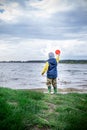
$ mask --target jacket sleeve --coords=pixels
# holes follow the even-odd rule
[[[58,63],[60,59],[58,54],[56,57],[57,64]]]
[[[49,65],[49,64],[50,63],[46,62],[44,67],[42,71],[42,75],[46,72],[47,72]]]

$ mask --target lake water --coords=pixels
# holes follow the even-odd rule
[[[26,89],[43,88],[47,88],[46,83],[46,73],[43,77],[41,74],[42,69],[44,65],[44,63],[0,63],[0,87],[7,87],[15,89]],[[65,64],[59,63],[58,68],[59,77],[58,78],[58,88],[70,88],[85,89],[83,90],[87,89],[87,64]]]

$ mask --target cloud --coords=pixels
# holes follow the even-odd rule
[[[87,14],[86,10],[83,10],[83,6],[86,4],[83,4],[81,4],[86,2],[84,0],[80,2],[79,0],[75,1],[63,0],[61,3],[61,0],[50,0],[50,2],[47,0],[38,1],[36,0],[22,1],[22,2],[19,0],[20,1],[15,0],[13,1],[7,0],[10,2],[7,2],[4,0],[1,5],[1,8],[5,10],[4,12],[0,14],[0,18],[2,22],[3,21],[0,27],[0,32],[2,32],[5,34],[13,35],[20,37],[32,38],[49,39],[69,39],[76,38],[76,36],[80,38],[78,34],[79,34],[80,31],[80,37],[81,35],[81,31],[83,31],[83,26],[85,30],[85,28],[87,28]],[[82,7],[79,11],[78,8],[82,5]],[[86,30],[84,36],[85,34],[86,36],[87,32]],[[83,37],[83,34],[82,35]]]
[[[11,0],[6,1],[8,0],[1,0],[0,3],[1,3],[0,6],[1,10],[4,10],[4,12],[0,14],[0,18],[6,22],[13,23],[20,22],[21,19],[25,18],[29,19],[32,18],[30,19],[37,18],[35,19],[39,18],[44,19],[44,18],[48,19],[52,17],[55,13],[65,12],[73,10],[76,8],[81,6],[83,8],[81,9],[86,9],[86,3],[85,5],[86,1],[85,0],[81,0],[81,2],[78,1],[80,0],[74,1],[66,0],[60,1],[62,0],[41,0],[43,1],[36,0],[32,0],[26,1],[28,0],[23,1],[17,0],[9,1]]]
[[[29,7],[30,6],[37,9],[36,11],[35,9],[35,16],[45,18],[45,17],[48,18],[53,14],[59,11],[64,11],[70,9],[68,8],[67,8],[62,2],[60,7],[60,1],[58,0],[49,0],[51,1],[47,0],[42,0],[44,1],[35,1],[37,2],[34,1],[29,3]],[[39,14],[38,12],[39,10]]]
[[[13,38],[9,36],[10,37],[3,40],[2,38],[0,41],[1,45],[0,43],[0,60],[30,60],[44,60],[48,59],[48,53],[51,51],[55,52],[56,49],[60,49],[61,50],[61,54],[60,58],[63,59],[86,59],[87,55],[87,45],[85,41],[71,40],[49,40],[33,39],[19,38],[19,39],[15,37],[13,37]]]
[[[21,10],[21,5],[20,7],[19,3],[15,2],[9,2],[11,3],[7,3],[5,4],[4,2],[2,6],[0,6],[4,11],[4,12],[0,14],[0,19],[6,22],[7,23],[11,23],[9,24],[15,23],[19,21],[19,16],[22,17],[23,17],[24,14],[22,8]]]
[[[0,0],[0,59],[4,59],[6,60],[10,59],[21,60],[42,59],[46,59],[48,51],[53,51],[57,48],[58,48],[62,51],[61,56],[62,59],[71,58],[83,58],[87,56],[86,52],[87,48],[86,44],[87,40],[87,1],[85,0],[55,0],[23,0],[7,0]],[[75,49],[75,53],[73,53],[74,51]]]

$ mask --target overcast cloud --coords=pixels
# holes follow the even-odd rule
[[[49,51],[55,51],[56,49],[60,49],[61,51],[61,59],[87,59],[87,0],[35,0],[0,0],[0,60],[42,60],[47,59],[47,55]]]

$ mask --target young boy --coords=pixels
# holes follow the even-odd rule
[[[48,54],[49,58],[46,63],[42,71],[42,76],[46,71],[47,73],[47,83],[46,83],[48,88],[48,92],[51,93],[51,85],[52,85],[54,89],[54,93],[57,93],[57,64],[59,61],[59,55],[57,55],[56,59],[53,52],[51,52]]]

